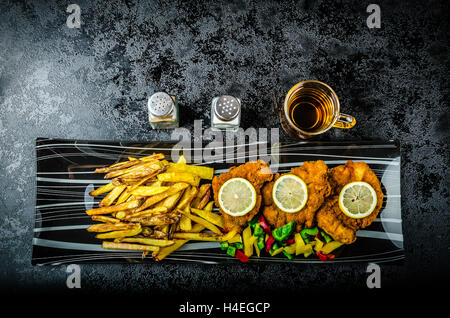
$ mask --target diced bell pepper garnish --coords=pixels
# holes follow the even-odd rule
[[[269,252],[272,248],[272,247],[275,242],[275,238],[271,235],[270,235],[265,245],[266,252]]]
[[[295,222],[293,221],[292,221],[272,231],[272,234],[275,239],[276,240],[281,242],[282,241],[288,237],[292,232],[295,226]]]
[[[263,229],[259,223],[256,223],[254,226],[253,231],[254,229],[253,234],[255,236],[260,236],[264,234],[264,230]]]
[[[244,248],[244,244],[241,242],[236,242],[231,244],[238,249],[242,249]]]
[[[228,246],[229,248],[229,243],[226,241],[220,243],[221,249],[222,250],[227,250]]]
[[[326,243],[328,243],[332,241],[333,239],[326,233],[324,232],[326,231],[320,230],[320,233],[321,235],[324,239]]]
[[[235,257],[241,261],[242,262],[248,262],[249,258],[241,251],[240,250],[236,250],[235,255]]]
[[[284,250],[282,250],[282,253],[290,260],[294,257],[289,253]]]
[[[229,245],[226,251],[227,254],[233,257],[234,257],[236,253],[236,249],[237,250],[235,246]]]
[[[318,234],[319,232],[318,228],[316,227],[312,228],[306,228],[300,231],[300,234],[303,239],[305,243],[309,243],[310,240],[308,236],[314,236]]]
[[[272,235],[271,229],[270,228],[265,219],[263,215],[262,214],[259,218],[259,223],[260,225],[267,234]]]

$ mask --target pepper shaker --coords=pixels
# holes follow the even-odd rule
[[[211,128],[214,130],[230,129],[234,131],[238,130],[240,124],[241,110],[241,102],[238,98],[228,95],[224,95],[213,98],[211,105]]]
[[[153,129],[171,129],[179,127],[179,110],[178,103],[176,97],[170,95],[165,92],[157,92],[151,96],[148,100],[148,108],[149,120],[150,124]]]

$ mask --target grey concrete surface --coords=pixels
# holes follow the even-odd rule
[[[318,79],[331,85],[340,97],[343,111],[357,116],[357,126],[350,130],[331,130],[324,138],[328,140],[398,140],[402,148],[402,209],[406,259],[403,265],[381,266],[382,288],[409,287],[438,284],[449,279],[449,96],[448,1],[377,1],[381,8],[381,29],[369,29],[366,24],[368,1],[226,1],[196,2],[174,1],[111,1],[97,2],[74,0],[81,7],[81,28],[71,30],[66,24],[68,2],[54,1],[1,2],[0,7],[0,197],[0,289],[12,293],[52,291],[66,293],[66,266],[46,267],[31,267],[31,243],[33,232],[35,165],[34,143],[36,137],[107,140],[169,140],[170,131],[152,131],[147,121],[146,100],[154,91],[166,90],[178,96],[181,104],[181,126],[192,129],[194,119],[204,119],[204,128],[209,127],[209,103],[214,96],[227,92],[240,97],[244,103],[242,127],[279,127],[277,104],[291,86],[304,79]],[[82,292],[185,296],[206,294],[263,295],[277,293],[298,293],[312,289],[366,289],[366,264],[329,266],[278,264],[222,265],[214,266],[158,263],[150,265],[82,265]],[[282,134],[282,141],[291,140]]]

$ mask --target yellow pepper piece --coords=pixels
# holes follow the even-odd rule
[[[242,236],[243,238],[244,250],[244,254],[248,257],[250,257],[253,253],[253,245],[251,241],[252,235],[251,228],[252,227],[248,226],[243,230]]]
[[[292,254],[296,253],[296,246],[295,244],[291,244],[291,245],[284,247],[284,250],[288,253],[292,255]]]
[[[322,254],[328,254],[330,253],[334,250],[343,245],[344,244],[338,241],[331,241],[323,246],[320,251],[321,251]]]
[[[305,245],[305,244],[300,234],[298,233],[297,232],[294,236],[295,240],[295,245],[296,249],[295,250],[295,254],[298,255],[302,253],[304,253]]]
[[[253,243],[257,256],[260,257],[260,251],[257,245],[257,237],[255,237],[255,239]]]
[[[305,246],[305,252],[303,254],[305,258],[309,257],[313,252],[313,245],[315,244],[311,244],[316,242],[314,242],[310,243]]]
[[[320,240],[321,239],[315,238],[316,243],[314,247],[315,252],[316,251],[320,251],[323,246],[324,246],[324,243]]]

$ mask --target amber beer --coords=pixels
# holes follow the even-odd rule
[[[355,117],[340,113],[340,107],[339,100],[335,92],[327,84],[317,81],[310,80],[301,82],[292,87],[285,98],[284,104],[280,112],[281,122],[282,126],[286,133],[295,138],[306,139],[323,133],[332,127],[343,128],[352,128],[356,123]]]

